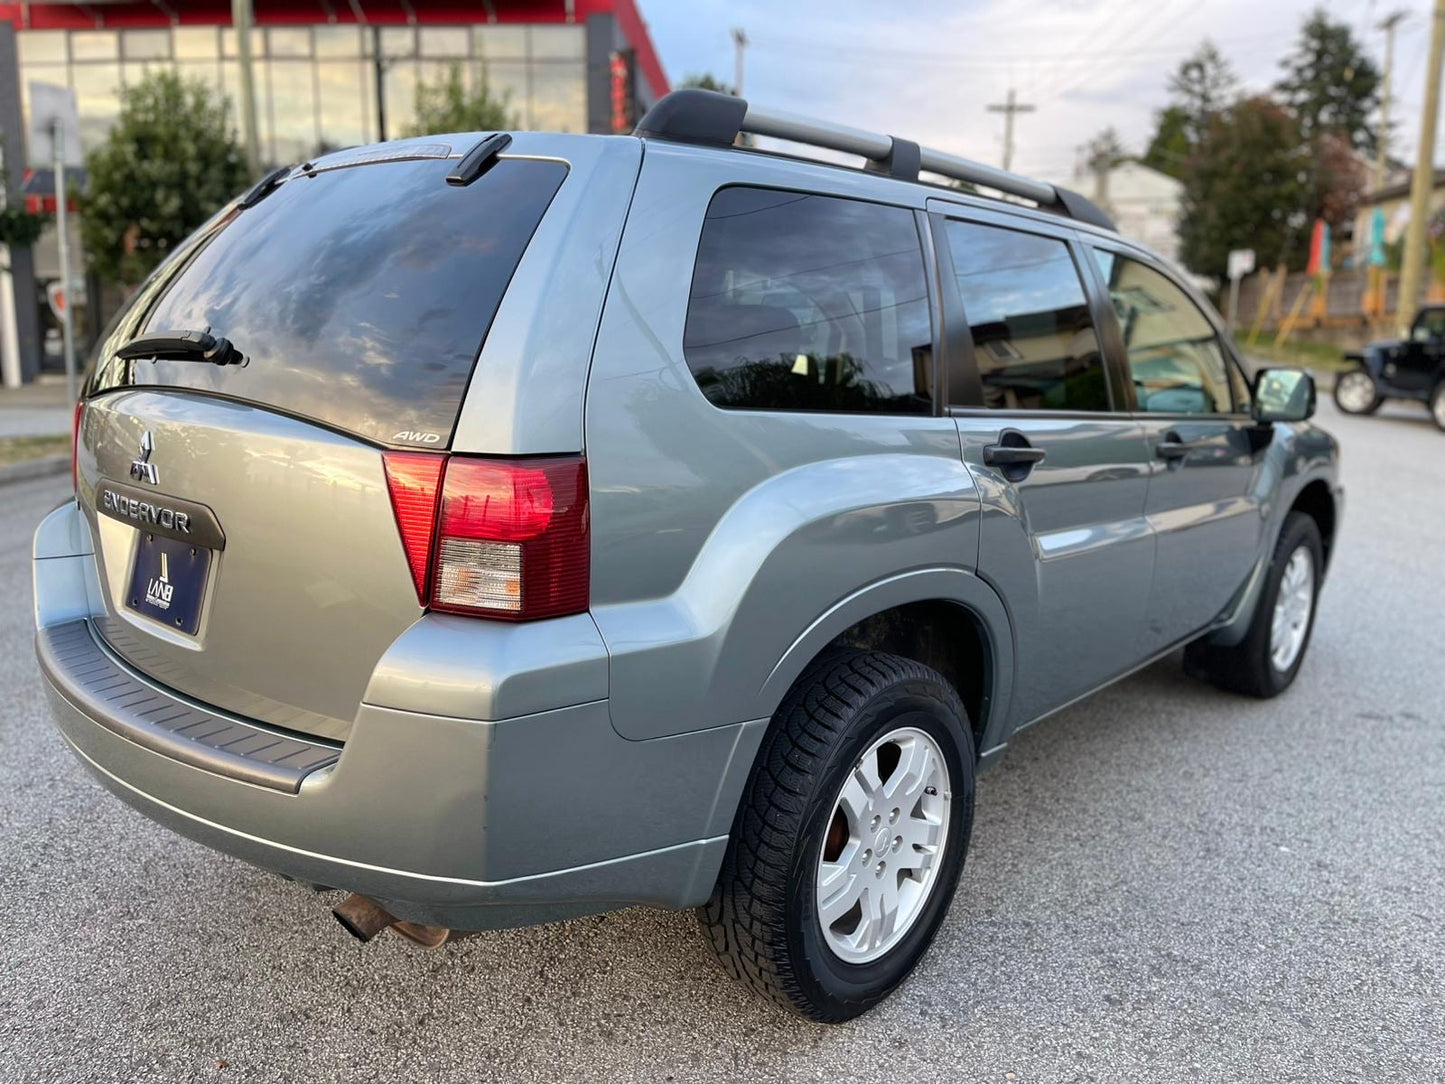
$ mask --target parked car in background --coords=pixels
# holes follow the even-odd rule
[[[1299,370],[1265,369],[1251,388],[1219,317],[1173,268],[1117,234],[1101,211],[1075,194],[891,138],[759,110],[740,99],[693,90],[664,97],[630,138],[529,133],[440,136],[342,152],[275,174],[211,221],[143,286],[96,355],[76,417],[76,495],[42,522],[34,540],[37,647],[63,737],[109,789],[172,829],[285,876],[352,891],[337,917],[363,940],[388,926],[430,945],[463,930],[541,922],[635,904],[693,908],[726,971],[783,1006],[816,1020],[841,1021],[873,1007],[909,974],[945,918],[970,843],[977,772],[1001,759],[1017,730],[1182,646],[1189,670],[1223,687],[1266,698],[1289,688],[1304,660],[1341,513],[1335,440],[1312,424],[1314,384]],[[863,170],[734,147],[743,131],[866,156]],[[1009,192],[1037,208],[920,182],[921,169]]]
[[[1346,353],[1345,359],[1356,366],[1340,374],[1336,381],[1333,399],[1342,411],[1353,414],[1373,414],[1388,398],[1425,403],[1436,426],[1445,431],[1445,306],[1433,305],[1422,308],[1416,317],[1406,338],[1372,342],[1361,351]]]

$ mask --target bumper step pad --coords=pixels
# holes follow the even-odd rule
[[[40,659],[57,693],[98,724],[143,747],[189,765],[227,777],[295,794],[306,776],[338,761],[341,749],[337,745],[299,738],[264,726],[209,711],[178,695],[143,680],[109,654],[97,641],[87,621],[79,620],[40,629],[36,637]]]

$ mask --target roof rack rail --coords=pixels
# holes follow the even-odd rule
[[[647,138],[730,147],[741,133],[767,136],[864,157],[868,169],[915,182],[922,170],[1034,201],[1043,208],[1092,225],[1115,231],[1116,225],[1097,205],[1076,192],[891,136],[752,105],[747,100],[720,93],[692,88],[670,92],[651,107],[638,124],[633,134]]]

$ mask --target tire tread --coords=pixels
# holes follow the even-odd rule
[[[885,686],[918,683],[912,691],[939,700],[940,708],[968,718],[954,691],[932,670],[913,660],[880,652],[840,651],[817,660],[796,684],[780,706],[765,737],[734,826],[733,835],[711,898],[697,913],[706,939],[725,972],[784,1008],[814,1020],[842,1019],[863,1010],[866,1004],[841,1016],[817,1006],[799,981],[796,961],[788,945],[786,912],[796,843],[808,806],[830,754],[846,733],[852,716]]]

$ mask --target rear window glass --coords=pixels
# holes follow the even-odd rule
[[[703,394],[719,407],[795,411],[926,413],[932,409],[933,366],[932,335],[922,251],[912,212],[902,208],[804,193],[732,186],[717,192],[708,209],[699,245],[684,331],[685,358]]]
[[[445,184],[451,161],[427,160],[377,163],[293,177],[255,206],[224,219],[206,241],[168,273],[169,280],[139,331],[206,330],[229,339],[248,359],[243,367],[174,360],[102,363],[96,388],[128,384],[189,388],[263,404],[386,444],[444,445],[449,439],[479,350],[520,258],[567,171],[558,162],[503,159],[469,187]]]

